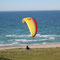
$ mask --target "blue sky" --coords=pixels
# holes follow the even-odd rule
[[[60,0],[0,0],[0,11],[31,11],[34,10],[32,11],[36,10],[34,11],[39,10],[60,10]]]

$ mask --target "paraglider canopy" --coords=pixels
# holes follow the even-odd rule
[[[28,27],[31,34],[31,37],[35,37],[35,36],[37,33],[37,24],[36,20],[32,17],[27,17],[29,18],[23,18],[22,22],[23,24],[26,23]]]

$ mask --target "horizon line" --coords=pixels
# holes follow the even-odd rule
[[[60,11],[60,10],[10,10],[11,11]],[[1,12],[6,12],[4,11],[0,11]],[[8,11],[9,11],[9,10],[5,10]]]

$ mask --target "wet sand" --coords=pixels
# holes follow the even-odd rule
[[[33,45],[28,45],[30,48],[53,48],[60,47],[60,43],[47,43],[49,44],[45,44]],[[21,48],[26,48],[27,45],[18,45],[20,46],[0,46],[0,50],[10,49]]]

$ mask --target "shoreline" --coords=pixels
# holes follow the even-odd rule
[[[60,47],[60,43],[47,43],[49,44],[45,44],[33,45],[28,45],[30,48],[53,48]],[[11,46],[0,46],[0,50],[12,49],[19,48],[26,48],[27,45],[15,45],[16,46],[13,45]]]

